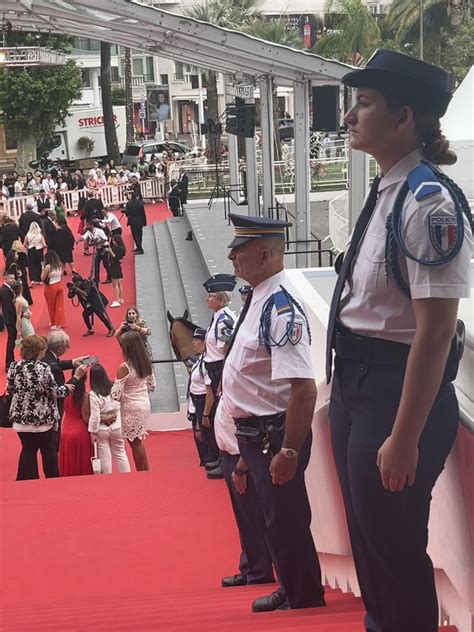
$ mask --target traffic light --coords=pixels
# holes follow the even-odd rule
[[[240,100],[236,99],[236,103],[228,106],[226,110],[226,133],[244,137],[253,138],[255,133],[256,113],[255,104],[247,104]]]

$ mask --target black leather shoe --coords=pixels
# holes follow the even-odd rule
[[[279,610],[284,610],[291,609],[287,600],[286,594],[278,591],[275,591],[269,595],[258,598],[252,603],[252,612],[265,612]]]
[[[207,472],[207,478],[210,479],[220,479],[224,478],[222,470],[219,466],[216,468]]]
[[[246,577],[241,574],[235,574],[235,575],[222,578],[221,585],[223,587],[231,587],[242,586],[247,585]]]
[[[217,461],[213,462],[209,462],[205,463],[205,469],[208,471],[215,469],[220,466],[220,461]]]

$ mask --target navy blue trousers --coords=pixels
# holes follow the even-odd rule
[[[239,494],[235,488],[232,478],[232,473],[236,466],[240,456],[221,451],[221,467],[229,492],[232,506],[238,529],[241,547],[241,552],[239,566],[240,573],[247,578],[247,584],[269,583],[274,581],[273,575],[272,562],[265,540],[264,533],[265,529],[263,513],[251,476],[247,474],[247,488],[244,494]]]
[[[391,433],[400,400],[405,369],[380,365],[362,366],[355,361],[336,359],[336,364],[329,410],[333,450],[344,501],[355,566],[366,609],[366,628],[368,632],[437,632],[438,610],[432,562],[427,553],[428,525],[431,493],[456,437],[459,415],[457,400],[451,383],[442,383],[419,442],[419,458],[415,484],[401,492],[391,492],[384,489],[376,462],[378,449]]]
[[[265,523],[265,536],[278,578],[287,596],[291,608],[315,607],[324,605],[324,591],[321,581],[321,570],[310,528],[311,520],[311,512],[304,477],[305,470],[309,461],[313,433],[309,432],[299,454],[296,476],[284,485],[273,485],[269,470],[271,453],[263,454],[262,446],[239,439],[239,448],[252,477],[263,511]]]

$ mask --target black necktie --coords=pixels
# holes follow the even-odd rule
[[[238,331],[246,316],[251,304],[253,293],[252,288],[247,295],[246,301],[242,310],[240,314],[237,322],[234,328],[226,350],[225,359],[228,356],[233,345]]]
[[[342,262],[332,298],[328,322],[327,333],[326,362],[326,373],[327,383],[330,382],[332,371],[332,351],[334,340],[334,335],[336,320],[338,313],[340,300],[346,281],[349,276],[352,262],[356,253],[360,241],[371,218],[376,205],[378,194],[378,186],[380,181],[380,177],[376,176],[373,181],[367,200],[356,222],[350,244]]]

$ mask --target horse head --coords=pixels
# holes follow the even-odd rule
[[[172,347],[175,354],[178,359],[182,360],[189,372],[193,364],[192,358],[195,354],[192,345],[192,341],[194,332],[198,326],[187,319],[189,315],[187,308],[181,317],[175,317],[167,310],[167,318],[170,323],[169,334]]]

